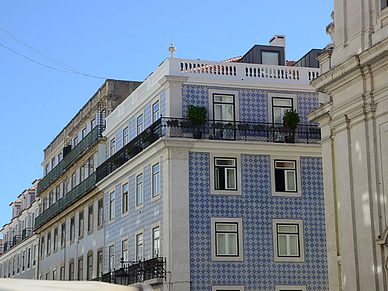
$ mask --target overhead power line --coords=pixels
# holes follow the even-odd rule
[[[29,45],[6,30],[4,28],[0,27],[0,31],[1,31],[22,45],[33,51],[48,60],[65,69],[61,69],[55,68],[54,67],[47,65],[44,64],[35,60],[15,51],[4,45],[0,43],[0,45],[10,51],[35,63],[54,70],[67,73],[73,73],[89,77],[101,79],[109,79],[107,78],[101,77],[93,75],[78,69],[74,68],[73,67],[55,59],[41,52],[33,47]]]

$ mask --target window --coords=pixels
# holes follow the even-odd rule
[[[79,258],[81,259],[78,259],[78,280],[83,280],[83,258]]]
[[[46,273],[45,280],[50,280],[50,273]]]
[[[49,172],[49,166],[50,165],[46,164],[45,169],[45,174],[46,176]]]
[[[113,138],[110,143],[110,156],[114,155],[116,151],[116,143],[115,138]]]
[[[74,143],[73,142],[75,148],[78,144],[78,136],[76,136],[73,141]]]
[[[215,190],[237,190],[237,176],[236,178],[237,172],[236,159],[219,158],[215,158],[215,163],[214,161],[215,167],[214,179],[215,185]]]
[[[279,98],[273,97],[272,100],[272,111],[273,123],[275,123],[279,126],[283,125],[283,120],[284,112],[287,110],[293,110],[293,99],[291,98]]]
[[[160,228],[159,226],[152,228],[152,232],[153,250],[153,257],[159,257],[160,253]]]
[[[297,192],[297,184],[296,165],[296,161],[288,160],[275,160],[275,192]]]
[[[124,146],[129,143],[129,130],[127,126],[123,131],[123,146]]]
[[[136,196],[136,206],[138,206],[142,204],[143,202],[143,174],[141,174],[137,176],[136,181],[137,185]]]
[[[90,205],[88,208],[88,232],[91,232],[93,229],[93,205]]]
[[[103,199],[99,199],[98,202],[98,226],[102,226],[103,222]]]
[[[62,223],[61,228],[61,247],[64,247],[65,246],[66,238],[66,224],[64,223]]]
[[[73,281],[74,279],[74,261],[71,261],[69,264],[69,281]]]
[[[82,131],[82,139],[84,139],[86,137],[87,133],[86,126]]]
[[[216,121],[224,123],[234,123],[235,119],[234,99],[234,95],[218,94],[213,94],[213,110],[214,114],[213,119]],[[234,129],[215,129],[214,134],[215,139],[234,139]]]
[[[110,195],[110,200],[109,204],[110,202],[109,213],[109,219],[112,220],[115,218],[115,192],[111,192]]]
[[[95,118],[91,120],[91,129],[94,129],[96,125],[96,119]]]
[[[58,157],[58,161],[59,163],[62,159],[62,153],[59,153],[57,157]]]
[[[53,280],[57,280],[57,272],[55,268],[53,271],[52,281]]]
[[[26,255],[26,251],[23,251],[22,256],[22,271],[26,270],[25,269],[25,265]]]
[[[83,237],[84,233],[84,211],[80,211],[79,214],[79,231],[78,235],[79,237]]]
[[[382,2],[381,1],[382,9],[381,7],[382,10],[386,8],[388,5],[388,0],[381,0]]]
[[[127,183],[123,185],[122,204],[122,213],[124,213],[128,212],[128,202],[129,204],[128,197],[128,183]]]
[[[279,65],[279,53],[277,52],[270,52],[262,51],[261,54],[262,52],[261,58],[262,56],[262,64],[269,65]]]
[[[43,257],[44,255],[45,243],[45,239],[43,235],[41,238],[41,245],[40,256]]]
[[[159,195],[160,193],[160,180],[159,167],[159,163],[155,164],[152,169],[153,174],[152,187],[152,196],[155,197]]]
[[[124,239],[122,242],[122,253],[121,258],[122,258],[124,262],[128,261],[128,239]]]
[[[94,156],[90,157],[88,164],[89,168],[89,176],[93,174],[94,170],[94,161],[93,157]]]
[[[80,182],[84,181],[85,177],[85,166],[81,166],[80,169]]]
[[[55,252],[56,251],[58,246],[58,228],[55,228],[54,231],[54,244],[53,248]]]
[[[70,220],[70,241],[74,241],[75,237],[75,217],[72,217]]]
[[[34,267],[36,263],[37,249],[37,245],[34,245],[33,250],[33,265]]]
[[[112,246],[109,246],[109,270],[112,271],[114,270],[114,245],[110,245]]]
[[[100,277],[102,275],[103,257],[103,251],[101,250],[97,252],[97,277]]]
[[[303,231],[303,227],[302,220],[286,220],[274,219],[273,221],[274,233],[276,237],[274,237],[274,252],[275,250],[274,259],[276,261],[304,261],[304,256]]]
[[[61,267],[60,268],[60,280],[63,281],[65,280],[65,267],[63,266]]]
[[[76,186],[76,174],[74,173],[73,172],[71,180],[72,182],[72,188],[73,190]]]
[[[243,242],[242,237],[242,218],[211,218],[212,259],[214,261],[243,261],[243,253],[242,246]]]
[[[143,115],[140,115],[137,119],[137,135],[139,135],[142,131],[143,133],[144,128],[143,117]]]
[[[60,188],[58,185],[56,188],[56,192],[55,197],[57,202],[60,198]]]
[[[153,106],[153,122],[155,122],[160,118],[159,101],[158,101],[154,103]]]
[[[31,248],[28,248],[27,255],[27,268],[30,268],[31,264]]]
[[[143,259],[143,233],[140,233],[136,235],[136,261],[139,261]]]
[[[87,257],[87,280],[91,280],[92,279],[93,269],[93,255],[91,254],[90,253]]]
[[[51,169],[54,169],[55,165],[55,156],[51,161]]]

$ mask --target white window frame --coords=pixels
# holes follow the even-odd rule
[[[109,191],[109,222],[111,222],[115,221],[115,210],[116,202],[115,191],[111,191],[110,193]],[[112,196],[113,194],[113,198],[112,200]]]
[[[135,178],[135,185],[136,189],[135,194],[136,194],[135,201],[135,210],[136,210],[143,207],[144,203],[144,172],[137,174]],[[139,177],[141,176],[142,178],[141,186],[139,189],[140,184],[139,181]],[[140,192],[139,190],[140,188]]]
[[[137,231],[136,230],[135,237],[135,261],[143,260],[144,258],[144,229],[142,229]],[[139,258],[138,253],[139,253],[138,246],[139,248],[138,241],[138,237],[141,236],[142,240],[142,245],[141,243],[142,249],[142,256],[143,257]]]
[[[304,262],[304,233],[303,222],[302,220],[282,219],[273,219],[273,241],[274,257],[274,261],[281,261],[300,262]],[[278,253],[278,225],[297,225],[298,227],[298,239],[299,255],[297,256],[279,256]]]
[[[158,222],[151,225],[151,248],[152,252],[151,256],[152,258],[161,257],[161,231],[160,222]],[[155,253],[155,247],[154,242],[155,240],[154,231],[157,227],[159,231],[158,245],[159,251],[156,257]]]
[[[161,170],[161,166],[160,162],[156,162],[158,163],[153,164],[151,168],[152,179],[152,183],[151,192],[152,190],[151,197],[151,201],[158,200],[156,199],[160,198],[161,189],[160,185],[161,185],[160,181],[161,175],[160,175],[161,173],[160,168]],[[156,166],[158,166],[158,170],[156,174],[154,170]],[[156,182],[155,180],[156,178]]]
[[[276,285],[275,287],[275,291],[293,291],[297,291],[301,290],[302,291],[307,291],[306,286],[301,285],[295,286],[297,285]]]
[[[244,286],[242,285],[227,285],[227,286],[222,285],[218,285],[216,286],[212,286],[212,291],[234,290],[243,291],[244,291]]]
[[[212,261],[244,261],[243,250],[243,227],[242,218],[222,218],[216,217],[218,218],[211,218],[211,257]],[[219,223],[226,223],[237,224],[237,245],[238,255],[234,256],[227,255],[223,256],[217,255],[217,249],[216,242],[217,244],[216,234],[217,234],[215,225]]]
[[[126,126],[123,130],[123,146],[124,146],[129,143],[129,126]]]
[[[142,113],[138,115],[136,119],[136,131],[137,135],[138,135],[144,131],[144,114]],[[142,122],[140,124],[139,122],[140,118],[142,118]]]
[[[216,195],[242,195],[241,186],[241,155],[232,155],[225,153],[221,153],[216,155],[212,153],[210,155],[210,175],[211,193],[209,194]],[[237,181],[236,182],[237,189],[235,190],[216,190],[215,187],[215,159],[235,159],[236,163],[236,174],[235,176]]]
[[[110,141],[110,156],[113,156],[116,152],[116,139],[114,138],[113,137]]]
[[[302,195],[301,176],[300,161],[300,157],[292,156],[271,156],[270,160],[271,166],[271,188],[272,196],[294,197],[301,197]],[[295,162],[296,180],[296,186],[297,190],[296,192],[292,191],[288,192],[287,191],[283,192],[276,192],[276,186],[275,165],[275,161],[291,161]]]
[[[112,243],[108,245],[108,272],[113,271],[115,267],[115,245],[116,244]],[[110,255],[112,254],[111,251],[111,246],[113,249],[113,256]],[[111,259],[113,257],[113,263],[112,261],[113,266],[111,266]]]
[[[151,107],[152,113],[152,121],[153,123],[157,121],[160,117],[160,101],[159,99],[157,100],[156,101],[152,103],[152,109]],[[158,108],[155,112],[155,105],[158,104]],[[158,118],[155,118],[155,113],[157,113]]]

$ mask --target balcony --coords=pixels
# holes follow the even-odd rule
[[[140,261],[136,262],[125,262],[121,259],[121,267],[119,270],[115,270],[109,273],[103,274],[101,278],[95,279],[100,281],[124,285],[128,285],[145,282],[145,281],[154,280],[158,283],[163,283],[162,280],[166,278],[166,272],[165,268],[166,262],[164,258],[157,258],[152,258],[154,259]]]
[[[37,189],[37,193],[38,195],[43,191],[62,174],[62,172],[68,168],[75,160],[99,139],[102,135],[103,127],[98,124],[94,129],[83,138],[67,155],[63,157],[62,161],[59,162],[56,167],[49,172],[38,184]]]
[[[39,227],[48,221],[48,220],[57,215],[62,211],[89,192],[94,186],[96,182],[96,176],[95,172],[87,178],[70,191],[64,196],[38,216],[35,220],[35,228]]]
[[[134,157],[161,137],[170,138],[192,138],[197,131],[201,132],[201,139],[212,140],[237,141],[259,142],[282,143],[305,144],[319,144],[321,137],[319,126],[299,124],[296,130],[292,130],[280,124],[236,121],[230,123],[208,120],[199,128],[193,127],[189,120],[176,118],[168,118],[162,117],[103,163],[96,169],[96,184],[100,181]]]
[[[16,235],[14,236],[13,237],[12,244],[11,248],[12,247],[18,244],[21,240],[21,236],[20,235]]]
[[[11,242],[12,241],[8,241],[4,243],[3,250],[4,253],[10,249],[12,247]]]
[[[31,228],[26,228],[22,230],[22,236],[21,240],[23,240],[28,237],[32,235],[33,231],[33,229]]]

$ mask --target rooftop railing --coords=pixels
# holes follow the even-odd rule
[[[102,135],[103,127],[98,124],[94,129],[85,136],[66,156],[64,156],[62,160],[38,183],[37,190],[38,195],[43,191],[62,174],[62,172],[68,168],[76,159],[99,139]]]
[[[82,197],[93,188],[96,182],[96,176],[95,172],[87,178],[70,191],[64,196],[55,203],[48,208],[38,216],[35,220],[35,228],[38,228],[50,219],[55,216],[60,212],[65,209],[72,204],[77,200]]]
[[[130,142],[100,165],[96,171],[96,183],[97,183],[119,168],[146,148],[162,137],[171,138],[191,138],[196,137],[196,134],[201,133],[200,139],[213,140],[236,141],[251,141],[279,143],[288,143],[319,144],[321,136],[319,127],[315,125],[311,125],[299,124],[295,130],[285,127],[281,124],[238,121],[233,122],[208,120],[201,126],[193,126],[191,122],[187,119],[162,117]]]

